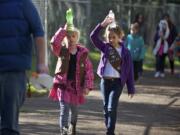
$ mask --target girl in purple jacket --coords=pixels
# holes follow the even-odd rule
[[[126,83],[128,91],[128,95],[132,98],[135,92],[134,84],[133,67],[133,66],[130,53],[127,48],[125,48],[122,42],[120,42],[122,38],[122,33],[123,33],[120,27],[118,26],[110,27],[109,24],[111,24],[113,20],[112,18],[107,16],[102,23],[98,24],[94,30],[91,33],[90,37],[93,43],[101,52],[101,57],[97,73],[101,78],[100,88],[102,93],[103,98],[104,110],[105,123],[107,130],[106,134],[109,135],[114,135],[116,121],[117,111],[118,101],[123,89],[123,88]],[[99,37],[99,35],[100,31],[105,28],[106,28],[106,34],[105,32],[106,41],[102,41]]]

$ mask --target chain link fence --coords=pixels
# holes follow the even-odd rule
[[[140,0],[110,0],[112,1],[106,0],[33,0],[40,14],[46,34],[46,37],[45,37],[47,45],[47,54],[50,54],[49,50],[50,50],[48,42],[55,32],[59,27],[65,25],[65,13],[68,8],[72,8],[74,12],[75,19],[74,20],[75,25],[81,32],[80,42],[84,44],[90,48],[89,43],[90,45],[89,37],[90,31],[94,28],[97,23],[101,22],[108,13],[111,8],[114,11],[116,16],[116,21],[120,24],[127,35],[129,31],[129,27],[134,18],[137,13],[142,13],[145,17],[145,35],[147,35],[145,40],[147,45],[152,46],[153,44],[153,39],[157,24],[162,17],[163,13],[169,13],[174,24],[179,27],[180,22],[180,18],[179,13],[180,5],[171,3],[167,0],[146,0],[148,1]],[[51,63],[55,63],[52,57],[48,56],[46,60],[51,59],[50,65],[55,65]]]

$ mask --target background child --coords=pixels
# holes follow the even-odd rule
[[[93,43],[101,52],[101,57],[97,73],[101,78],[100,88],[102,93],[104,106],[104,111],[105,123],[107,130],[106,134],[109,135],[114,135],[115,126],[116,122],[117,109],[119,98],[122,92],[122,90],[126,82],[126,84],[128,89],[128,93],[130,97],[134,97],[133,96],[135,92],[134,86],[133,67],[130,54],[128,50],[124,47],[122,43],[120,43],[122,36],[122,31],[119,26],[112,27],[112,28],[107,25],[112,24],[113,18],[107,16],[102,23],[98,24],[96,28],[92,31],[90,36]],[[99,37],[100,32],[104,27],[108,26],[105,34],[106,36],[106,41],[102,41]]]
[[[145,51],[144,52],[145,48],[143,37],[138,34],[139,30],[139,24],[137,23],[135,23],[131,25],[131,31],[130,31],[131,33],[127,36],[126,43],[127,48],[129,49],[133,60],[134,70],[134,79],[137,80],[138,80],[139,74],[141,67],[141,63],[144,58],[145,54],[144,55]]]
[[[161,77],[165,77],[164,71],[165,59],[166,55],[167,57],[168,49],[168,44],[167,40],[169,36],[170,31],[169,30],[168,24],[166,20],[161,20],[159,23],[157,31],[155,37],[155,46],[153,50],[153,53],[156,57],[156,72],[154,76],[156,78],[160,76]]]
[[[64,28],[60,28],[55,34],[52,38],[51,43],[52,50],[53,52],[58,58],[55,74],[53,87],[50,92],[50,97],[56,100],[60,100],[60,125],[61,135],[75,135],[76,133],[76,127],[78,112],[78,105],[82,104],[85,102],[84,95],[88,94],[91,89],[92,91],[93,85],[93,80],[94,78],[92,65],[89,59],[88,58],[88,50],[78,42],[79,36],[79,30],[78,30],[72,26],[72,23],[70,24],[67,23]],[[68,121],[68,119],[69,121],[69,111],[71,111],[70,121],[70,125]],[[63,39],[67,38],[67,42],[63,43]]]
[[[145,46],[148,45],[147,39],[146,28],[146,20],[143,14],[143,13],[140,12],[135,15],[135,19],[134,19],[133,23],[138,23],[139,27],[138,33],[141,37],[142,35],[143,41],[144,39],[144,44]],[[140,60],[139,74],[137,75],[142,76],[143,70],[143,62],[144,58]],[[145,56],[146,48],[148,47],[144,47],[143,50]]]

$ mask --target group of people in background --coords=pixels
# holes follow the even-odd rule
[[[172,21],[169,14],[165,13],[167,14],[164,14],[161,20],[160,20],[154,33],[154,43],[152,56],[153,54],[155,57],[155,73],[154,77],[156,78],[161,77],[165,77],[165,63],[166,57],[168,57],[170,66],[170,72],[173,76],[175,73],[175,56],[180,57],[180,53],[179,40],[180,38],[176,27]],[[147,46],[146,35],[146,31],[144,22],[144,18],[143,14],[138,13],[135,17],[135,19],[130,28],[130,33],[127,37],[125,41],[126,47],[130,50],[133,61],[134,67],[134,79],[138,81],[138,77],[142,75],[143,67],[143,63],[145,56]]]

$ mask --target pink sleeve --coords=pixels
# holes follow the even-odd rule
[[[93,67],[91,62],[88,57],[85,62],[85,73],[86,71],[85,78],[85,87],[91,90],[94,88],[94,78]]]
[[[66,30],[60,27],[53,37],[52,38],[50,42],[51,44],[51,48],[53,52],[56,56],[59,56],[59,53],[61,48],[61,44],[63,40],[66,35]]]

